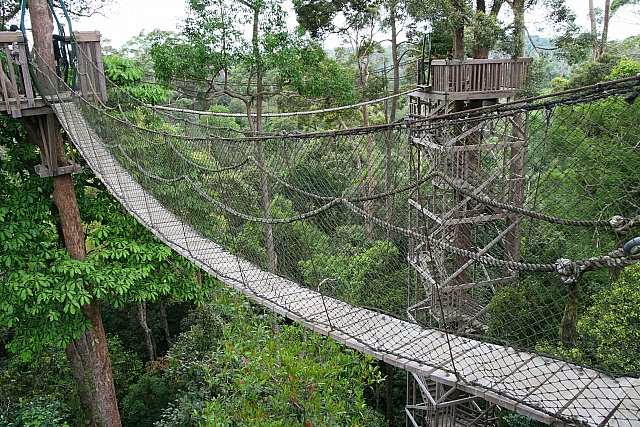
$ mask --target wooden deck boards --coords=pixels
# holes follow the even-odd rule
[[[140,186],[118,162],[100,138],[90,127],[74,103],[55,104],[54,109],[65,130],[96,175],[132,215],[162,241],[219,280],[243,293],[256,302],[350,347],[422,376],[450,384],[456,384],[464,391],[548,424],[561,425],[581,422],[588,425],[640,426],[640,381],[632,378],[615,378],[598,372],[567,363],[517,351],[510,348],[432,330],[370,310],[353,306],[264,271],[252,264],[227,252],[224,248],[200,235],[163,206]],[[459,376],[454,376],[454,366]]]

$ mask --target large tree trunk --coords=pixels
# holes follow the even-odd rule
[[[560,328],[560,337],[561,341],[565,346],[572,347],[576,345],[577,337],[577,324],[578,316],[579,296],[580,292],[578,282],[568,285],[568,291],[567,300],[565,304],[565,308]]]
[[[393,94],[396,95],[400,92],[400,70],[398,44],[397,15],[397,1],[392,0],[389,7],[391,34],[391,51],[393,70]],[[396,120],[399,99],[395,97],[391,100],[390,121],[393,122]]]
[[[513,3],[514,25],[514,45],[513,58],[520,58],[524,56],[525,44],[525,0],[514,0]]]
[[[367,163],[366,178],[366,195],[371,196],[375,193],[374,167],[374,139],[371,134],[367,134],[366,153],[367,158],[366,163]],[[367,218],[365,221],[365,231],[368,239],[373,239],[373,222],[370,218],[374,215],[374,200],[369,200],[364,202],[364,209],[367,214]],[[363,127],[369,127],[369,111],[368,106],[362,106],[363,120]]]
[[[366,151],[366,172],[365,170],[366,179],[364,182],[365,195],[370,196],[375,192],[375,181],[373,176],[374,172],[374,140],[372,134],[367,134]],[[366,94],[366,89],[369,77],[369,56],[358,59],[359,63],[359,79],[362,92]],[[374,200],[369,200],[364,202],[363,208],[367,215],[365,222],[365,232],[368,239],[373,239],[373,222],[370,218],[374,213]],[[367,104],[362,107],[363,122],[362,120],[363,127],[369,127],[369,110]],[[362,99],[364,103],[369,99],[365,94]]]
[[[78,339],[69,344],[66,350],[79,390],[81,403],[89,415],[91,425],[114,427],[121,425],[106,338],[98,302],[94,300],[89,304],[82,307],[82,312],[92,326]],[[73,259],[80,260],[86,258],[85,237],[72,179],[70,175],[53,177],[53,200],[58,210],[65,246]],[[52,46],[53,20],[46,0],[32,0],[28,3],[33,31],[34,46],[42,70],[55,70],[55,61]],[[55,148],[56,153],[52,153],[60,166],[68,164],[66,157],[64,143],[57,123],[57,131],[48,133],[48,138],[55,138],[51,145]],[[55,89],[46,78],[42,78],[44,94],[54,94]],[[37,139],[38,135],[32,135],[30,139]],[[52,117],[42,119],[52,121]]]
[[[513,116],[512,130],[513,142],[509,150],[509,167],[510,171],[509,191],[510,203],[517,207],[522,207],[524,203],[524,172],[527,150],[527,130],[525,114],[519,113]],[[521,236],[520,215],[509,213],[506,223],[511,229],[504,238],[505,250],[510,259],[514,261],[519,261],[521,249]],[[513,59],[521,58],[524,54],[525,46],[525,39],[524,0],[514,0],[513,4],[514,24],[514,46]]]

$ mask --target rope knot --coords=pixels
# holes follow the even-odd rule
[[[562,258],[557,260],[556,265],[556,270],[559,275],[561,280],[564,284],[568,285],[576,283],[580,275],[581,270],[577,264],[571,260],[566,258]]]
[[[610,226],[616,231],[623,231],[626,227],[628,223],[627,219],[619,215],[614,215],[616,216],[611,217],[609,221]]]

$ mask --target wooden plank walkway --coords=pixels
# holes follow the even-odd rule
[[[321,334],[331,337],[347,346],[401,368],[449,385],[455,385],[461,390],[544,423],[555,425],[624,426],[640,426],[640,380],[633,378],[616,378],[568,363],[462,337],[449,335],[366,309],[355,307],[304,287],[260,268],[228,252],[224,248],[202,236],[165,208],[130,176],[84,119],[77,106],[72,103],[59,103],[53,107],[62,125],[95,174],[127,211],[171,248],[226,284],[245,294],[254,301]]]

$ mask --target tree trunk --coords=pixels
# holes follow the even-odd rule
[[[590,32],[592,40],[592,57],[594,60],[597,59],[599,50],[598,44],[597,23],[595,11],[594,4],[593,0],[589,0],[588,4],[590,24]]]
[[[397,2],[392,0],[389,6],[391,34],[391,51],[393,71],[393,95],[398,95],[400,92],[400,70],[398,46],[397,15]],[[393,138],[394,133],[391,130],[385,138],[385,192],[391,191],[393,186],[393,158],[392,153],[394,141]],[[388,196],[385,200],[385,220],[389,223],[393,223],[393,214],[394,196]],[[398,108],[399,99],[395,96],[391,101],[389,121],[393,123],[396,119]],[[388,230],[388,237],[391,238],[391,232]]]
[[[69,344],[66,351],[76,381],[78,385],[81,403],[89,416],[91,425],[117,427],[121,425],[106,338],[98,302],[94,300],[89,304],[81,307],[82,312],[92,326],[78,339]],[[53,177],[53,200],[58,210],[65,246],[71,257],[77,260],[86,258],[85,238],[73,182],[70,175]],[[42,70],[55,70],[55,61],[52,46],[53,20],[46,0],[30,0],[29,6],[35,50]],[[57,152],[52,154],[59,165],[68,164],[59,125],[56,123],[57,131],[48,133],[48,137],[56,138],[51,144]],[[55,94],[55,87],[48,83],[48,78],[42,78],[44,94]],[[42,120],[53,120],[50,116]],[[32,135],[31,139],[39,137]]]
[[[465,59],[465,50],[464,37],[465,33],[464,14],[464,3],[461,3],[461,0],[453,0],[453,4],[456,11],[456,19],[460,22],[457,22],[457,26],[454,31],[453,38],[453,59],[458,59],[460,60]]]
[[[388,364],[383,362],[384,367],[385,379],[385,393],[384,391],[385,399],[385,416],[389,427],[393,427],[395,425],[394,421],[393,404],[393,391],[394,371],[394,367]]]
[[[525,52],[525,5],[525,0],[514,0],[513,3],[514,25],[514,45],[513,58],[520,58],[524,56]]]
[[[601,59],[605,52],[608,39],[609,26],[610,22],[611,14],[611,0],[605,0],[605,4],[603,22],[603,26],[601,38],[598,49],[597,60]]]
[[[398,46],[397,16],[397,10],[396,12],[397,5],[396,1],[392,1],[390,7],[391,46],[391,51],[393,70],[393,94],[396,95],[400,93],[400,70]],[[390,121],[395,122],[397,114],[399,98],[395,97],[391,100]]]
[[[479,34],[482,29],[475,26],[473,28],[474,35],[473,40],[474,38],[473,50],[472,55],[474,59],[487,59],[489,52],[489,48],[478,43]],[[476,0],[476,14],[486,14],[486,5],[485,0]]]
[[[560,328],[560,337],[561,341],[565,346],[574,347],[577,340],[577,326],[579,297],[579,284],[577,282],[572,284],[568,285],[568,293],[563,316]]]
[[[172,340],[169,326],[168,322],[168,318],[166,310],[166,305],[164,301],[160,301],[159,306],[159,311],[161,323],[165,337],[166,343],[169,348],[172,344]]]
[[[253,26],[252,37],[253,53],[256,64],[256,106],[255,133],[258,134],[262,132],[263,128],[262,120],[263,106],[263,67],[261,55],[259,47],[259,27],[260,5],[255,5],[253,12]],[[271,218],[271,199],[269,178],[265,170],[267,170],[264,149],[264,142],[260,140],[256,142],[256,159],[261,169],[260,178],[262,213],[265,218]],[[277,254],[274,240],[273,225],[265,223],[263,227],[265,238],[265,244],[268,263],[268,270],[273,273],[277,273]]]
[[[367,158],[366,183],[366,195],[371,196],[375,192],[374,169],[373,157],[374,151],[374,140],[372,134],[367,134],[366,153]],[[364,209],[367,214],[367,219],[365,219],[365,231],[368,239],[373,239],[373,222],[370,218],[374,213],[374,200],[369,200],[364,202]],[[369,111],[368,106],[362,106],[363,118],[363,127],[369,127]]]
[[[79,389],[79,395],[82,406],[88,416],[88,421],[91,426],[99,426],[103,427],[120,426],[120,419],[117,407],[115,388],[113,384],[110,359],[108,353],[106,337],[102,322],[99,304],[95,301],[82,308],[83,313],[93,326],[78,339],[69,344],[66,349],[66,353],[72,368],[73,375]]]
[[[148,355],[150,361],[156,360],[156,352],[154,343],[153,338],[152,330],[149,328],[147,320],[147,311],[146,302],[141,302],[143,303],[137,304],[137,318],[142,330]]]
[[[522,112],[513,116],[512,132],[513,142],[509,150],[509,168],[510,178],[508,191],[511,205],[518,207],[522,207],[524,203],[524,172],[527,149],[528,134],[526,124],[526,117]],[[512,227],[504,239],[505,250],[510,259],[514,261],[519,261],[521,249],[521,236],[520,215],[509,213],[506,223],[507,227]],[[513,59],[521,58],[524,54],[525,46],[525,24],[524,15],[525,5],[524,0],[515,0],[513,4],[514,24],[514,46]]]

